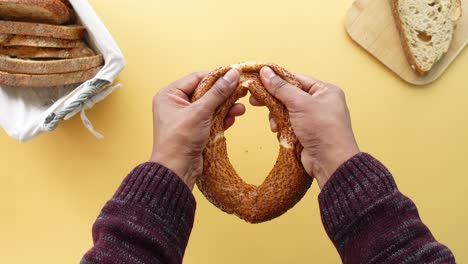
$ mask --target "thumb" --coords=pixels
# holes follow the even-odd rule
[[[224,102],[228,99],[237,87],[239,81],[240,75],[239,71],[235,69],[231,69],[221,78],[219,78],[208,92],[197,101],[203,106],[203,107],[211,112],[213,112]]]
[[[299,97],[304,96],[305,92],[299,88],[287,82],[274,72],[271,68],[267,67],[263,67],[260,72],[261,81],[269,93],[279,100],[287,107],[292,107],[292,102]]]

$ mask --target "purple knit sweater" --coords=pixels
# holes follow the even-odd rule
[[[340,166],[321,191],[319,201],[323,225],[328,235],[337,249],[344,263],[455,263],[454,257],[449,249],[435,240],[428,228],[422,223],[414,203],[398,191],[393,178],[388,170],[379,162],[368,154],[360,153]],[[93,237],[94,245],[82,259],[81,264],[96,263],[181,263],[193,224],[196,204],[193,195],[184,183],[173,172],[161,165],[154,163],[144,163],[135,168],[125,179],[113,197],[103,208],[93,227]]]

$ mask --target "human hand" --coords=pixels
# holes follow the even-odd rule
[[[162,89],[153,99],[153,125],[154,137],[153,150],[150,161],[159,163],[173,171],[192,189],[198,176],[203,172],[203,162],[202,153],[208,141],[213,116],[218,106],[222,104],[232,93],[237,87],[240,75],[237,70],[233,69],[217,81],[209,91],[199,100],[193,103],[190,102],[190,97],[200,82],[207,73],[194,73],[183,78]],[[235,104],[230,110],[224,121],[225,130],[233,125],[236,116],[244,114],[245,106],[241,104]]]
[[[268,67],[263,67],[260,76],[267,91],[283,103],[288,109],[292,127],[298,139],[304,148],[301,154],[301,161],[307,173],[316,178],[321,189],[337,168],[347,160],[360,152],[352,130],[350,118],[343,91],[336,86],[318,81],[306,76],[300,75],[295,75],[303,86],[304,90],[299,89],[284,80]],[[270,115],[270,124],[273,132],[278,132],[278,127]],[[250,103],[255,106],[263,106],[254,97],[250,97]]]

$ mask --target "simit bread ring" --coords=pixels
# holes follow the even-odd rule
[[[238,69],[241,73],[239,85],[232,95],[218,109],[214,117],[209,141],[203,153],[204,161],[204,167],[203,174],[197,180],[198,187],[208,200],[226,213],[234,214],[248,222],[258,223],[270,220],[281,215],[296,204],[305,194],[312,182],[312,178],[307,175],[301,163],[300,155],[302,147],[292,130],[287,109],[276,99],[268,93],[260,81],[259,72],[262,67],[268,66],[288,82],[298,87],[303,87],[292,74],[275,64],[259,63],[242,63],[216,69],[207,75],[199,84],[192,97],[192,102],[198,100],[212,87],[215,82],[232,68]],[[227,113],[234,103],[248,91],[259,101],[265,104],[269,109],[279,128],[278,137],[280,144],[280,150],[276,163],[266,179],[261,185],[257,186],[245,183],[236,173],[228,158],[224,133],[223,122]]]

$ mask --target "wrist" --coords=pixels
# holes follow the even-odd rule
[[[335,172],[339,166],[360,152],[360,151],[356,144],[345,148],[338,148],[332,151],[325,152],[321,155],[309,155],[306,150],[303,158],[303,162],[304,166],[309,174],[315,178],[320,188],[323,188],[330,178]]]
[[[162,165],[167,168],[173,172],[187,185],[190,190],[193,190],[195,183],[195,178],[196,178],[193,174],[194,170],[191,169],[191,163],[179,155],[175,155],[167,153],[161,152],[153,152],[150,158],[149,162],[154,162]]]

